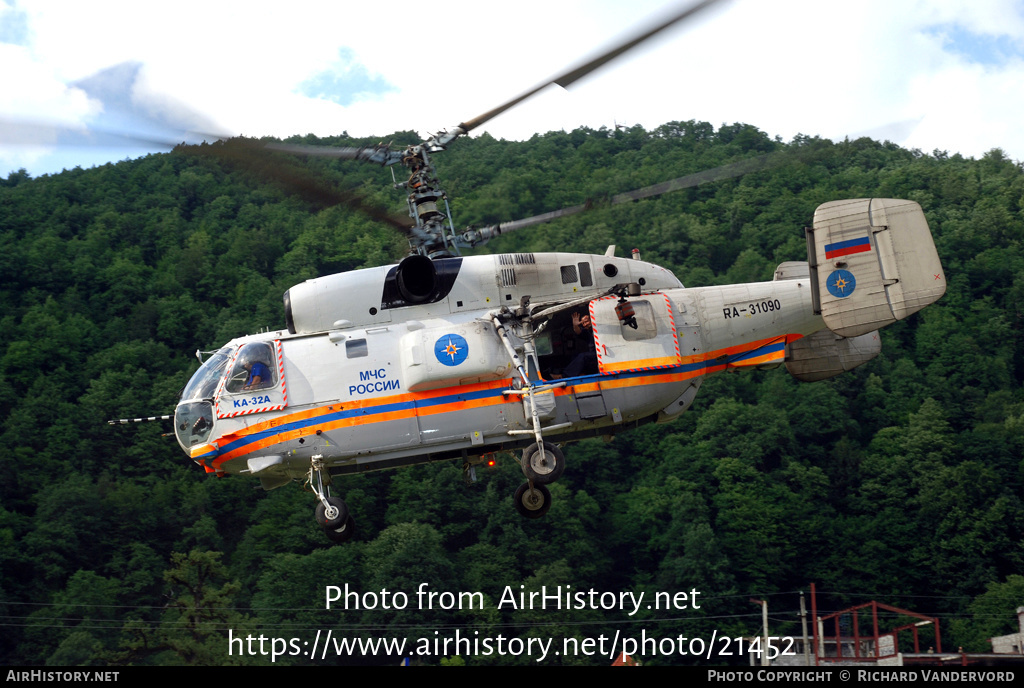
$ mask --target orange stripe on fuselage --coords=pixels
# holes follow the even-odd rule
[[[475,393],[492,389],[507,389],[510,385],[510,378],[489,382],[335,403],[295,412],[257,423],[221,437],[210,444],[222,446],[274,428],[308,420],[343,411],[367,410],[368,414],[311,424],[301,428],[285,431],[248,443],[213,459],[213,467],[218,468],[225,462],[262,450],[280,443],[314,435],[321,432],[465,410],[520,403],[520,397],[500,395],[417,407],[416,402],[424,402],[441,397]],[[671,364],[660,366],[643,364],[662,359],[654,359],[630,362],[630,366],[605,377],[575,385],[551,390],[555,395],[560,396],[603,390],[649,385],[670,384],[735,367],[760,365],[784,360],[783,349],[743,361],[714,363],[692,370],[668,373],[669,368],[703,363],[756,350],[764,346],[782,343],[794,337],[774,337],[681,358],[669,357]],[[372,411],[378,407],[390,404],[414,404],[409,408],[393,411]],[[639,372],[643,375],[622,375]]]
[[[669,357],[664,357],[636,360],[619,363],[608,363],[606,360],[602,365],[604,370],[601,372],[610,373],[621,372],[646,368],[666,367],[678,365],[681,363],[680,357],[674,356]]]
[[[320,417],[342,411],[368,410],[367,415],[344,418],[310,425],[298,429],[286,431],[252,442],[219,456],[212,461],[216,468],[225,462],[269,447],[284,441],[288,441],[310,436],[321,432],[409,418],[504,404],[509,402],[501,395],[483,399],[457,400],[448,403],[383,412],[371,410],[377,407],[392,404],[423,402],[445,396],[454,396],[493,389],[505,389],[509,387],[508,379],[455,387],[450,387],[332,404],[285,415],[241,429],[237,432],[219,437],[219,444],[223,445],[273,428]],[[454,395],[453,389],[459,389]]]

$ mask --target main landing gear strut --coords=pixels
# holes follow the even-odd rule
[[[551,495],[546,486],[559,478],[565,470],[565,457],[556,445],[543,440],[543,432],[560,429],[569,425],[568,423],[543,427],[538,414],[535,395],[564,385],[565,383],[535,385],[529,378],[517,353],[509,338],[497,312],[492,317],[492,322],[498,335],[518,372],[523,384],[523,388],[506,390],[505,395],[517,394],[525,398],[524,403],[530,417],[532,430],[508,430],[509,435],[533,435],[535,441],[525,448],[521,460],[521,466],[527,481],[516,490],[513,500],[516,509],[523,517],[535,519],[545,516],[551,505]]]
[[[312,457],[307,483],[319,501],[316,507],[315,514],[316,521],[324,530],[326,536],[334,543],[342,543],[348,541],[353,536],[355,528],[354,521],[344,500],[330,495],[330,487],[331,479],[319,456]]]

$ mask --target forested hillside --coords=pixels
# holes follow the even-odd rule
[[[816,384],[798,383],[783,370],[723,373],[706,380],[694,405],[680,420],[567,447],[568,466],[546,518],[528,522],[517,515],[510,498],[522,475],[510,458],[467,485],[457,463],[441,463],[341,479],[339,485],[359,523],[355,541],[332,548],[312,519],[313,499],[296,484],[264,494],[247,478],[212,479],[182,453],[166,424],[110,427],[107,419],[170,414],[201,350],[208,351],[241,334],[285,326],[281,297],[289,286],[313,276],[395,262],[404,254],[403,237],[349,207],[316,208],[269,181],[271,174],[187,150],[33,179],[16,171],[0,181],[0,453],[8,470],[0,488],[0,662],[43,665],[269,663],[269,657],[228,656],[227,632],[312,641],[318,630],[363,637],[503,636],[510,639],[614,636],[698,637],[754,635],[762,613],[748,598],[769,600],[774,635],[799,634],[798,592],[817,582],[820,614],[873,599],[942,618],[942,646],[987,651],[987,638],[1013,629],[1013,610],[1024,603],[1024,393],[1024,169],[995,149],[978,161],[871,141],[773,140],[752,126],[678,122],[658,128],[554,132],[523,142],[465,138],[436,159],[458,226],[524,217],[750,158],[768,161],[760,171],[652,199],[593,211],[492,241],[489,252],[567,250],[601,254],[610,243],[670,269],[688,286],[769,280],[778,262],[805,259],[803,228],[823,201],[871,196],[913,199],[923,205],[946,270],[949,291],[940,302],[882,332],[882,356],[853,372]],[[700,592],[700,610],[576,611],[496,609],[506,585],[517,593],[561,586],[597,591]],[[485,609],[324,610],[324,585],[414,593],[422,582],[434,591],[482,592],[489,601]],[[318,176],[391,212],[405,207],[386,170],[351,162],[303,162]],[[444,652],[471,664],[536,664],[537,657]],[[398,663],[390,657],[329,656],[315,663]],[[559,655],[543,663],[609,663],[602,657]],[[643,657],[648,664],[695,662],[676,654]],[[295,141],[355,145],[377,142],[306,137]],[[311,664],[302,655],[277,657],[277,663]],[[408,131],[383,140],[417,141]]]

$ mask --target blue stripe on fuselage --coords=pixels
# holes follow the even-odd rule
[[[280,425],[245,436],[220,447],[218,451],[205,454],[194,458],[198,461],[234,451],[252,443],[281,434],[350,418],[444,405],[461,401],[469,401],[502,396],[504,388],[463,392],[428,398],[422,398],[411,401],[385,403],[368,408],[364,407],[337,411]],[[608,375],[589,375],[562,380],[570,385],[590,381],[635,379],[655,375],[691,373],[784,350],[786,342],[778,342],[730,357],[725,361],[709,360],[679,365],[619,372]]]

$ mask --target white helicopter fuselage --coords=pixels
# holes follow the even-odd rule
[[[174,421],[183,449],[211,474],[250,473],[268,490],[307,475],[312,461],[318,461],[333,474],[365,471],[457,457],[470,465],[488,454],[530,444],[539,429],[547,441],[558,442],[605,434],[650,421],[672,419],[690,406],[704,376],[730,368],[781,365],[789,343],[824,328],[822,318],[814,313],[806,264],[784,264],[772,282],[686,289],[671,272],[652,264],[610,256],[549,253],[482,256],[442,260],[428,290],[399,285],[398,265],[362,270],[306,281],[285,295],[289,328],[232,340],[204,364],[185,390]],[[589,315],[594,327],[581,338],[572,320],[572,312]],[[564,373],[577,356],[590,356],[589,368],[571,376]],[[623,322],[615,308],[624,301],[633,308],[636,327]],[[608,293],[622,284],[636,285],[628,300]],[[256,359],[266,367],[260,377],[249,364]]]
[[[852,199],[821,204],[807,230],[808,262],[781,263],[773,281],[686,289],[671,272],[641,260],[567,253],[512,254],[431,260],[417,253],[394,266],[343,273],[307,281],[284,294],[287,329],[234,339],[207,359],[185,387],[175,413],[175,436],[188,454],[214,475],[250,473],[268,490],[305,477],[317,499],[315,519],[333,543],[352,539],[356,524],[343,499],[329,492],[333,475],[457,458],[469,473],[491,453],[523,448],[520,464],[527,480],[512,495],[516,510],[526,518],[541,518],[551,506],[550,484],[561,476],[567,465],[558,444],[651,422],[671,420],[690,406],[705,376],[732,368],[784,365],[799,380],[814,381],[838,375],[872,359],[881,351],[877,329],[913,314],[943,296],[946,281],[922,210],[917,203],[895,199]]]

